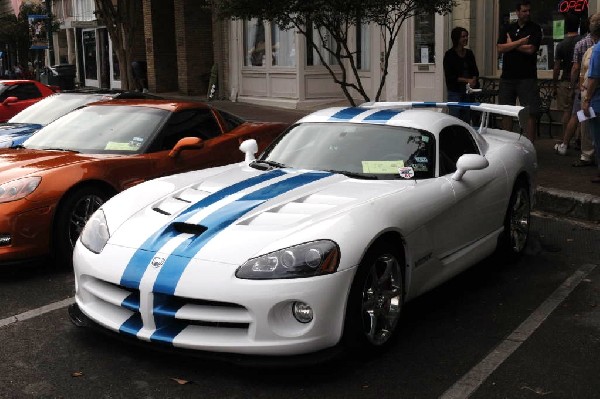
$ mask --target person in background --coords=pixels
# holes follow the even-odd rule
[[[576,44],[573,56],[573,66],[571,72],[571,82],[575,90],[572,114],[568,124],[563,143],[569,143],[579,125],[580,130],[581,146],[580,159],[576,160],[571,166],[575,167],[593,166],[594,150],[590,134],[588,121],[579,122],[577,112],[581,110],[581,98],[582,90],[589,65],[589,60],[591,53],[590,49],[592,48],[598,39],[594,37],[589,33]],[[562,154],[556,147],[557,153]]]
[[[563,135],[563,142],[555,146],[555,150],[561,155],[565,155],[567,151],[569,141],[576,129],[569,129],[570,116],[573,108],[574,88],[571,79],[571,72],[573,63],[574,47],[581,38],[578,33],[580,20],[578,16],[574,14],[567,14],[564,16],[566,33],[564,39],[559,42],[556,47],[554,59],[553,75],[554,91],[558,109],[563,111],[562,119]]]
[[[446,51],[443,59],[443,63],[447,93],[448,102],[470,102],[470,97],[466,92],[466,85],[468,84],[473,88],[477,87],[479,72],[473,52],[467,48],[469,35],[468,31],[464,28],[460,27],[455,27],[451,32],[452,48]],[[459,118],[470,124],[470,114],[468,109],[453,108],[449,108],[449,113]]]
[[[540,99],[537,84],[537,54],[542,38],[542,32],[541,27],[530,19],[531,6],[530,1],[518,1],[516,7],[517,21],[503,28],[499,36],[497,44],[497,50],[503,57],[503,65],[499,89],[499,104],[516,105],[517,97],[521,106],[529,106],[526,134],[533,143],[537,135],[537,121],[540,105]],[[504,117],[502,124],[503,129],[512,131],[512,118]]]
[[[581,107],[586,117],[591,117],[590,107],[597,116],[588,120],[589,126],[594,141],[595,157],[598,168],[600,168],[600,83],[600,46],[595,45],[592,49],[590,59],[586,85],[585,90],[585,94],[582,89]],[[590,34],[594,37],[600,37],[600,13],[596,13],[590,19]],[[592,183],[600,183],[600,169],[599,169],[596,177],[591,180]]]

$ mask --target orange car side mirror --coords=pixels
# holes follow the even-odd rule
[[[8,105],[19,101],[20,100],[16,97],[12,96],[8,97],[1,103],[4,105]]]
[[[184,137],[177,142],[172,150],[170,151],[168,156],[172,158],[176,158],[181,151],[191,149],[199,149],[203,148],[204,144],[203,140],[199,138],[195,137]]]

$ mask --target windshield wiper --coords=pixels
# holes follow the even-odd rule
[[[267,165],[270,169],[275,168],[284,168],[287,166],[283,164],[278,162],[267,160],[256,160],[251,163],[250,162],[250,166],[255,167],[257,167],[257,169],[261,169],[262,168],[257,166],[261,165]],[[265,168],[261,170],[265,170],[269,168]]]
[[[57,148],[43,148],[43,150],[48,151],[55,151],[66,152],[79,153],[80,151],[75,150],[71,149]]]
[[[372,175],[362,173],[345,171],[335,170],[327,170],[325,171],[337,174],[342,174],[348,177],[360,179],[373,180],[378,180],[378,176]]]

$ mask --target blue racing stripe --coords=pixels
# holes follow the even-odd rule
[[[385,123],[395,116],[401,113],[403,111],[391,110],[380,110],[366,117],[363,121]]]
[[[179,321],[178,321],[167,326],[159,328],[151,335],[150,340],[153,342],[159,342],[172,345],[174,338],[189,324]]]
[[[173,295],[177,285],[185,269],[194,255],[216,235],[248,212],[267,201],[289,191],[331,175],[331,173],[323,172],[309,172],[273,184],[251,193],[227,205],[208,216],[199,223],[208,229],[200,235],[188,238],[178,246],[166,260],[155,281],[153,292]]]
[[[143,325],[140,313],[135,313],[125,322],[121,325],[119,331],[123,333],[135,336],[139,332]]]
[[[136,251],[128,263],[121,278],[120,284],[129,288],[138,289],[143,275],[156,252],[171,239],[180,234],[170,227],[171,223],[168,226],[161,229],[148,238]],[[177,217],[176,221],[182,221],[192,216],[191,212],[197,211],[215,203],[226,197],[263,182],[284,175],[284,171],[277,169],[259,175],[234,184],[216,192],[195,203],[185,210]]]
[[[132,293],[126,298],[122,301],[121,306],[122,307],[135,312],[139,312],[140,304],[140,296],[139,291],[135,291],[137,292]]]
[[[340,110],[336,113],[330,117],[330,120],[349,120],[357,116],[358,115],[367,111],[367,109],[355,107],[351,107]]]

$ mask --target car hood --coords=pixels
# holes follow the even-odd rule
[[[70,152],[54,151],[46,151],[22,149],[5,149],[0,151],[0,184],[14,179],[43,172],[50,169],[57,168],[67,165],[86,162],[92,159],[92,157]]]
[[[179,188],[155,200],[148,200],[185,180],[185,174],[148,182],[120,194],[105,204],[104,208],[111,237],[107,244],[130,248],[150,259],[156,254],[224,263],[239,264],[252,257],[278,249],[291,236],[306,229],[319,230],[319,225],[323,226],[320,235],[312,239],[327,238],[326,230],[333,227],[327,222],[344,213],[382,197],[414,186],[412,181],[354,180],[340,174],[304,170],[278,169],[265,172],[240,165],[207,177],[196,174],[194,184]],[[133,212],[133,204],[145,204],[143,208]]]
[[[0,125],[0,141],[6,136],[15,136],[27,134],[30,134],[44,127],[40,124],[16,123],[4,123]]]

